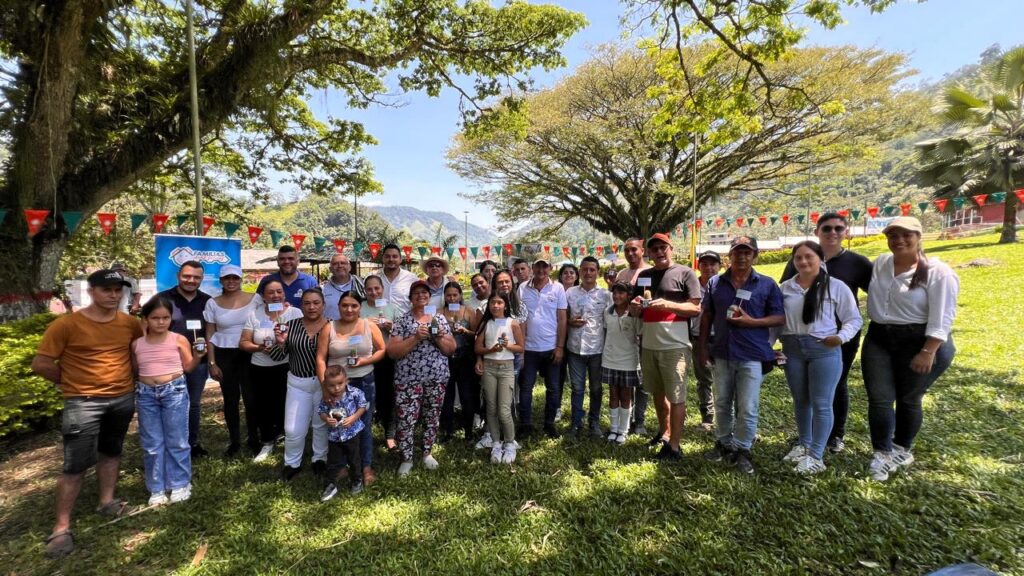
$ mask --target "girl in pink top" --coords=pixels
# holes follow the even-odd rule
[[[194,350],[185,337],[169,330],[173,306],[166,297],[156,296],[143,305],[142,313],[146,334],[132,342],[132,356],[137,375],[136,394],[140,444],[143,452],[146,485],[151,493],[149,505],[158,505],[184,501],[190,498],[192,476],[188,435],[189,399],[184,375],[195,368],[206,353],[205,342],[197,342]]]

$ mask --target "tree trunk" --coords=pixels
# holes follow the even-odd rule
[[[46,311],[56,291],[62,289],[54,284],[57,274],[61,256],[66,246],[66,237],[53,234],[52,225],[30,239],[26,235],[19,239],[7,239],[0,253],[0,277],[5,288],[0,295],[0,323],[24,318],[33,314]],[[7,219],[24,219],[21,214],[10,214]]]
[[[1019,202],[1014,189],[1014,182],[1011,162],[1007,159],[1004,163],[1007,188],[1008,188],[1004,208],[1003,227],[999,242],[1000,244],[1016,242],[1016,213]]]

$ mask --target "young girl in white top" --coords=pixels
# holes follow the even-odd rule
[[[833,280],[822,266],[824,251],[814,240],[797,243],[792,250],[792,260],[798,273],[781,284],[786,323],[781,332],[785,361],[784,368],[793,399],[799,442],[782,460],[796,464],[794,471],[801,474],[815,474],[825,471],[823,459],[825,447],[833,426],[833,400],[842,371],[842,345],[856,335],[862,326],[862,319],[852,292],[843,281]]]
[[[609,386],[609,409],[611,426],[607,440],[621,445],[625,443],[629,428],[634,392],[640,386],[638,336],[642,326],[642,320],[629,315],[628,307],[631,296],[631,286],[622,282],[615,282],[611,288],[613,305],[604,310],[604,323],[606,332],[601,362],[602,370],[602,381]]]
[[[159,505],[184,501],[190,499],[192,474],[188,433],[189,398],[184,374],[194,369],[206,352],[205,343],[197,343],[195,354],[186,337],[168,330],[172,322],[173,304],[167,299],[157,295],[141,307],[147,333],[132,343],[133,360],[137,373],[136,396],[140,443],[143,453],[146,485],[151,494],[148,505]]]
[[[482,375],[481,385],[483,390],[486,408],[486,421],[492,441],[491,462],[511,464],[515,461],[518,447],[515,437],[515,428],[512,416],[512,406],[515,381],[514,354],[522,354],[524,340],[522,328],[517,320],[508,318],[509,299],[499,291],[491,295],[477,331],[474,349],[483,358],[477,362],[477,372]]]

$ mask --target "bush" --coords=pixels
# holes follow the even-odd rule
[[[59,413],[62,408],[62,398],[55,385],[32,373],[30,367],[45,328],[57,317],[47,312],[14,322],[0,325],[0,438],[27,430],[36,424]]]

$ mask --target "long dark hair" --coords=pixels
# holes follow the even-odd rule
[[[499,274],[507,274],[512,282],[512,288],[506,298],[507,310],[507,315],[511,317],[519,312],[520,306],[520,302],[517,290],[515,286],[515,278],[509,269],[501,269],[496,272],[491,280],[491,297],[498,294],[496,286],[496,280]]]
[[[500,293],[493,292],[486,306],[480,323],[477,329],[476,335],[481,334],[486,328],[488,322],[494,319],[490,309],[490,300],[496,298],[501,299],[505,304],[506,315],[505,319],[511,319],[510,298]],[[509,294],[514,294],[514,290]]]
[[[578,286],[580,283],[580,275],[578,267],[576,265],[569,263],[564,263],[560,268],[558,273],[556,277],[559,283],[561,283],[561,279],[563,272],[569,269],[573,270],[576,276],[573,286]]]
[[[155,295],[148,300],[141,308],[141,317],[146,318],[158,308],[163,308],[173,315],[173,303],[168,298],[159,295]]]
[[[824,300],[828,298],[830,278],[825,268],[821,267],[816,278],[806,292],[802,313],[802,320],[804,324],[810,324],[821,317]],[[795,258],[795,253],[801,248],[805,247],[811,250],[824,262],[824,252],[818,243],[810,240],[806,240],[796,244],[791,250],[791,258]]]
[[[917,267],[909,285],[909,289],[913,289],[927,284],[929,269],[928,259],[919,244]]]

